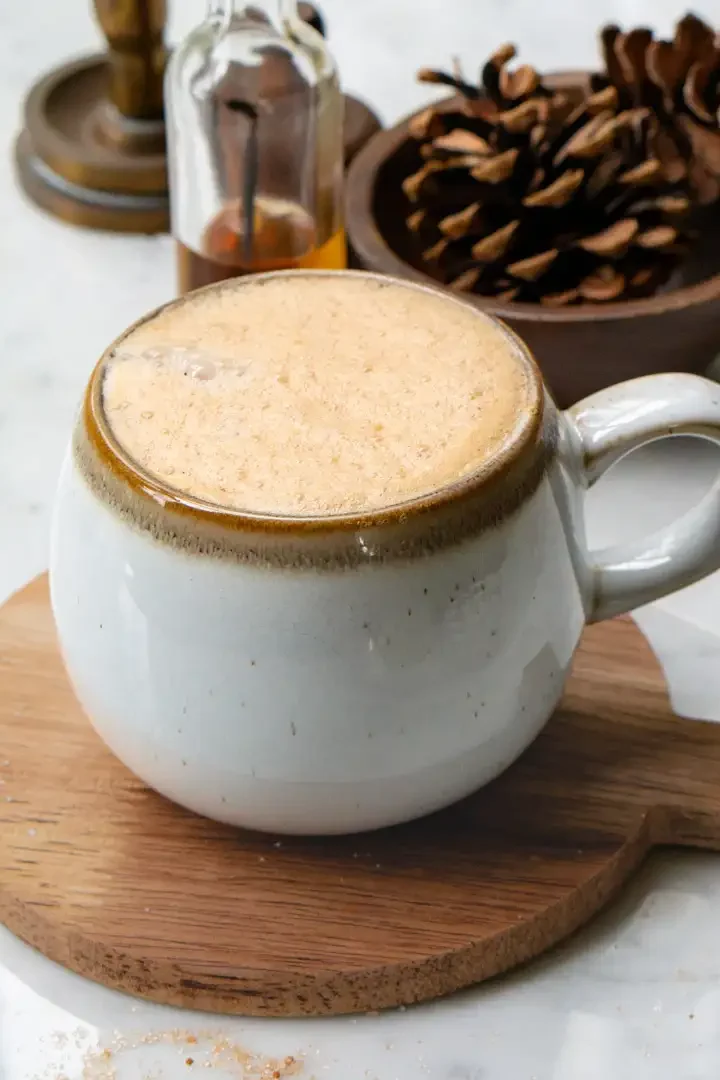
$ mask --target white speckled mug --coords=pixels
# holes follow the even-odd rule
[[[508,341],[527,370],[530,399],[508,444],[477,473],[441,490],[376,512],[334,517],[275,517],[231,511],[181,495],[133,465],[114,438],[102,413],[101,360],[89,384],[60,482],[52,539],[51,591],[59,638],[75,691],[100,735],[129,768],[156,790],[203,815],[250,828],[291,833],[343,833],[390,825],[436,810],[470,793],[505,769],[537,735],[556,706],[584,624],[634,608],[702,577],[720,565],[720,492],[716,488],[695,510],[645,542],[589,555],[583,529],[583,494],[605,469],[631,448],[670,434],[694,434],[720,442],[720,388],[692,375],[658,375],[617,386],[559,414],[528,352],[508,330]]]

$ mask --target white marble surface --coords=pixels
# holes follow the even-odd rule
[[[292,1055],[302,1062],[301,1077],[334,1080],[660,1080],[716,1080],[720,1073],[720,860],[708,855],[668,853],[655,857],[617,904],[567,945],[516,974],[435,1005],[373,1017],[295,1022],[230,1020],[150,1006],[100,988],[56,967],[0,929],[0,1080],[173,1080],[209,1065],[203,1075],[228,1080],[253,1073],[211,1054],[222,1035],[260,1057]],[[49,507],[63,445],[82,385],[101,348],[133,318],[172,295],[172,247],[166,238],[126,238],[76,231],[49,219],[23,201],[16,189],[6,152],[0,159],[0,599],[45,566]],[[652,21],[665,32],[684,8],[666,0],[617,0],[597,5],[521,0],[323,0],[333,43],[348,88],[371,101],[388,121],[422,103],[427,92],[411,79],[418,65],[443,65],[457,52],[470,73],[493,46],[509,38],[521,44],[524,56],[546,69],[593,63],[593,27],[599,20]],[[637,455],[621,464],[593,493],[588,508],[591,538],[600,545],[662,525],[705,492],[718,471],[717,453],[699,444],[678,441]],[[668,672],[677,709],[689,715],[720,719],[720,575],[639,614]],[[17,127],[21,95],[38,72],[71,55],[93,50],[99,42],[84,0],[36,0],[32,5],[0,0],[0,136],[6,149]],[[200,14],[202,1],[178,0],[172,12],[172,39]],[[707,0],[695,9],[720,20],[718,3]],[[191,1033],[199,1042],[187,1043],[177,1031]]]

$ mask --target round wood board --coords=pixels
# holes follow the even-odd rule
[[[144,787],[106,750],[80,711],[65,676],[55,639],[44,576],[13,597],[0,611],[0,917],[13,932],[57,962],[111,987],[164,1003],[239,1014],[310,1015],[381,1009],[449,993],[526,961],[570,933],[603,905],[655,842],[720,847],[720,725],[681,720],[671,713],[660,668],[636,625],[626,618],[590,628],[584,637],[562,707],[524,757],[495,783],[451,809],[407,826],[349,838],[281,839],[234,830],[186,812]]]

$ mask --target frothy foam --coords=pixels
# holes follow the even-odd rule
[[[103,382],[103,410],[115,438],[137,465],[178,491],[232,509],[286,515],[323,515],[376,510],[439,489],[480,468],[506,441],[530,405],[529,376],[512,340],[496,325],[455,301],[407,286],[347,275],[296,275],[193,294],[131,331],[107,359]]]

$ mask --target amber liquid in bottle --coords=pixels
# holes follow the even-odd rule
[[[198,253],[181,242],[177,244],[178,282],[181,293],[239,276],[276,270],[305,268],[324,269],[343,269],[347,264],[345,230],[341,228],[319,245],[313,221],[302,208],[284,202],[262,198],[256,203],[255,210],[252,243],[247,244],[238,206],[227,207],[217,215],[206,230],[202,240],[202,251]]]
[[[347,264],[342,208],[343,148],[343,100],[335,64],[322,37],[299,16],[296,0],[209,0],[207,18],[175,49],[168,65],[165,99],[173,234],[177,243],[179,293],[238,276],[285,269],[308,268],[343,269]]]

